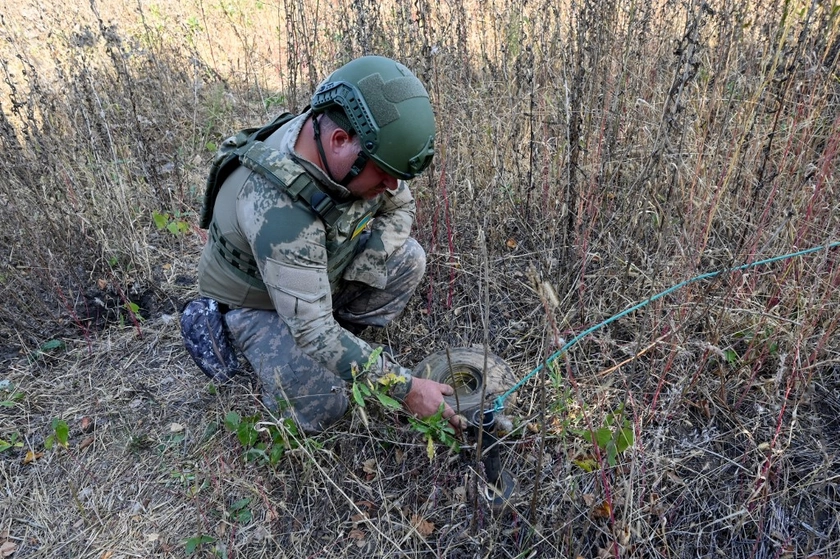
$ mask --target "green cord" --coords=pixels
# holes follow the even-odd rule
[[[494,402],[493,411],[498,412],[503,410],[506,398],[523,386],[526,382],[543,369],[546,364],[553,362],[586,336],[615,321],[687,285],[728,273],[745,270],[755,267],[770,264],[775,262],[802,256],[823,250],[831,249],[840,246],[840,241],[804,250],[722,270],[706,273],[682,282],[663,291],[589,328],[577,335],[524,377],[511,388],[497,398]]]

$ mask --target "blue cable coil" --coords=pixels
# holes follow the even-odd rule
[[[505,399],[519,389],[529,380],[543,369],[547,364],[555,361],[583,338],[605,326],[663,297],[688,285],[725,274],[744,270],[814,253],[824,250],[828,250],[840,246],[840,241],[838,241],[796,252],[766,259],[722,270],[706,273],[684,281],[665,290],[585,330],[574,337],[524,377],[511,388],[494,400],[493,411],[498,412],[503,411]]]

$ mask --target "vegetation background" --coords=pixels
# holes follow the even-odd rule
[[[487,0],[353,0],[233,0],[41,2],[1,0],[0,5],[0,248],[0,558],[222,557],[840,557],[840,312],[838,252],[832,248],[691,283],[593,332],[558,359],[550,359],[561,342],[672,286],[700,275],[839,240],[838,194],[840,6],[833,0],[758,2],[731,0]],[[219,141],[240,127],[262,124],[283,108],[302,110],[313,87],[340,63],[369,52],[395,57],[414,70],[431,92],[440,129],[434,166],[412,183],[419,207],[415,234],[430,254],[427,278],[402,319],[381,334],[410,365],[434,350],[484,343],[521,377],[545,362],[550,366],[527,383],[505,412],[514,427],[501,443],[504,466],[518,479],[517,493],[503,510],[487,506],[468,443],[458,456],[440,445],[430,461],[425,439],[397,414],[370,406],[317,438],[300,437],[291,426],[266,424],[249,379],[219,388],[207,384],[181,347],[176,313],[195,293],[195,266],[206,235],[195,226],[208,162]]]

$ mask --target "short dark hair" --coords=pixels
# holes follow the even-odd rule
[[[335,109],[331,108],[321,114],[327,119],[322,120],[322,128],[328,129],[331,131],[337,128],[339,128],[345,131],[352,137],[356,136],[356,133],[345,114],[339,109]]]

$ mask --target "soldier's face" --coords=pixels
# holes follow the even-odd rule
[[[350,181],[346,188],[354,195],[364,199],[372,199],[388,190],[395,190],[398,186],[398,180],[385,172],[373,161],[369,160],[360,174]],[[329,167],[333,170],[336,177],[343,177],[349,172],[359,154],[359,138],[351,138],[343,129],[336,129],[329,135]]]
[[[355,196],[365,199],[372,199],[388,190],[395,190],[398,186],[398,180],[385,172],[376,165],[374,161],[368,161],[362,172],[347,185],[347,189]]]

